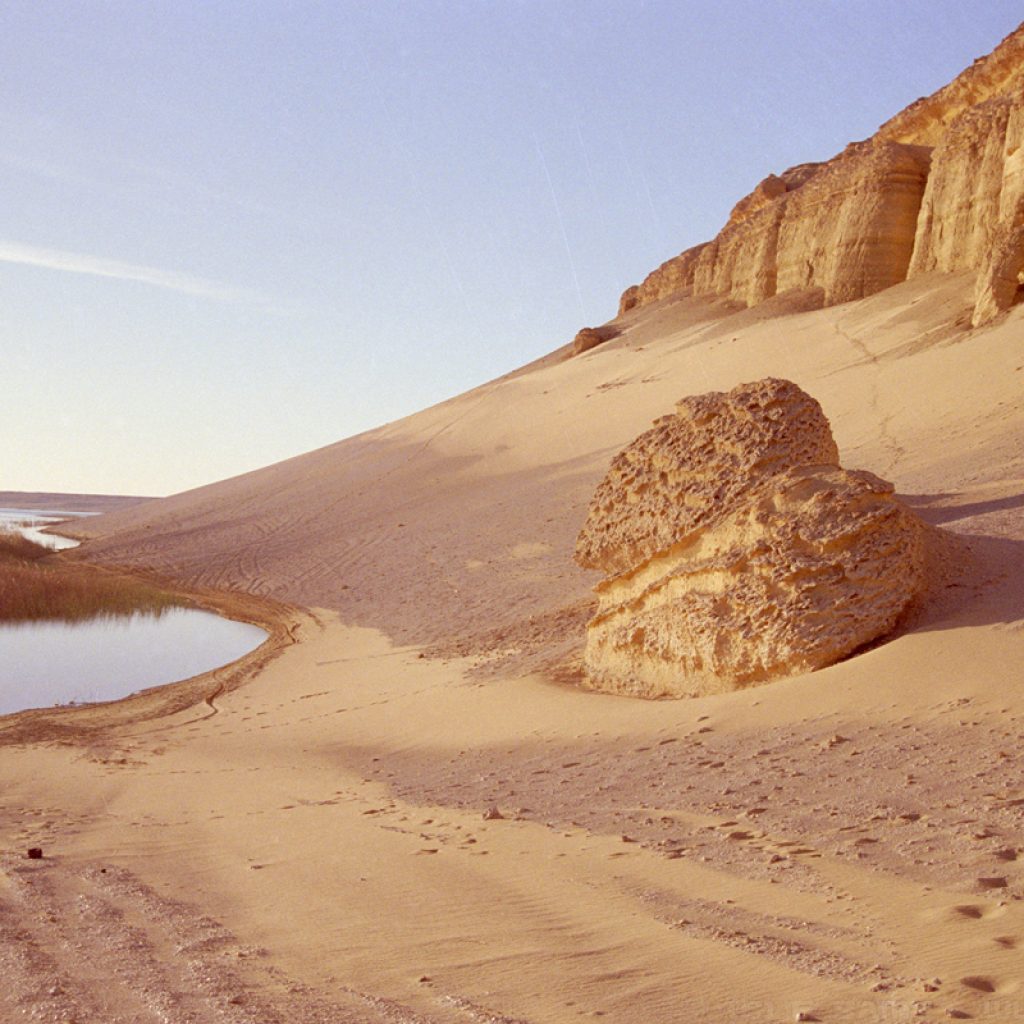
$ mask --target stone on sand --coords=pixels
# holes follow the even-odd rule
[[[587,629],[585,668],[591,687],[645,697],[704,695],[824,667],[889,633],[924,585],[925,526],[894,497],[892,485],[868,472],[841,469],[830,427],[819,404],[790,381],[770,379],[681,400],[674,415],[665,417],[616,456],[595,495],[577,543],[576,558],[585,567],[602,569],[608,577],[596,586],[599,608]]]

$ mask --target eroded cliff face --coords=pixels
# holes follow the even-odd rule
[[[793,288],[821,287],[826,305],[862,298],[921,273],[972,270],[978,272],[974,323],[981,324],[1022,298],[1024,267],[1024,25],[944,88],[914,103],[882,126],[870,140],[854,144],[824,164],[803,164],[767,178],[735,206],[726,227],[710,242],[690,249],[667,261],[621,297],[619,314],[677,293],[719,296],[753,305]]]
[[[687,399],[618,455],[596,493],[577,543],[576,561],[609,574],[596,588],[600,607],[588,626],[584,666],[591,687],[645,697],[704,695],[827,666],[889,632],[924,585],[925,526],[894,497],[892,485],[867,472],[842,470],[827,420],[817,402],[790,382],[771,379]]]
[[[930,153],[926,147],[871,141],[848,147],[840,156],[816,169],[792,188],[727,226],[712,243],[702,249],[694,267],[694,293],[723,295],[751,306],[793,288],[821,287],[827,305],[860,298],[904,280],[911,257],[917,216],[927,181]]]
[[[668,260],[646,277],[641,284],[632,286],[624,292],[620,299],[619,315],[637,306],[643,306],[669,295],[692,288],[697,260],[702,250],[706,247],[706,243],[684,251],[679,255]]]
[[[1004,216],[1004,199],[1009,202],[1013,183],[1009,189],[1003,186],[1006,173],[1020,159],[1016,154],[1008,160],[1007,129],[1015,104],[1006,98],[988,101],[966,110],[950,124],[933,153],[933,172],[929,178],[917,224],[911,275],[936,271],[956,271],[980,266],[990,250],[997,226]]]
[[[984,323],[1018,301],[1024,260],[1021,230],[1024,218],[1024,81],[1017,81],[1007,94],[990,98],[966,109],[949,123],[933,154],[932,167],[919,216],[909,276],[934,271],[977,270],[974,324]]]

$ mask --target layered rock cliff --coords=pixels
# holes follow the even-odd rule
[[[972,269],[978,274],[974,323],[981,324],[1024,297],[1024,149],[1024,29],[1022,25],[994,50],[933,95],[918,100],[882,126],[871,139],[851,145],[827,162],[801,165],[768,177],[734,207],[728,223],[712,241],[689,249],[666,262],[621,296],[619,314],[676,293],[724,297],[752,305],[794,288],[821,287],[826,305],[864,297],[918,274]]]
[[[925,531],[920,521],[893,496],[893,486],[870,473],[842,470],[828,423],[818,403],[789,381],[771,379],[682,400],[673,416],[664,417],[616,457],[594,497],[577,543],[576,561],[609,574],[596,588],[600,607],[587,628],[585,667],[590,684],[599,689],[648,697],[701,695],[824,667],[889,632],[923,585]]]

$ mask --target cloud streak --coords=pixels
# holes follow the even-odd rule
[[[179,272],[119,261],[93,255],[43,248],[12,241],[0,239],[0,262],[141,283],[180,293],[222,301],[251,304],[269,308],[270,304],[267,299],[249,290]]]

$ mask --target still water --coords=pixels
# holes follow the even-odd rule
[[[173,608],[158,616],[137,614],[127,617],[95,619],[73,624],[52,621],[0,625],[0,714],[27,708],[117,699],[147,687],[183,679],[231,662],[252,650],[267,637],[263,629],[195,609]]]
[[[256,648],[267,636],[262,629],[196,609],[172,608],[158,615],[146,614],[101,618],[73,623],[50,621],[0,625],[0,714],[57,704],[82,703],[116,699],[148,687],[184,679],[229,663]],[[30,536],[41,524],[25,520],[69,518],[67,513],[39,513],[24,510],[0,509],[0,529],[13,529]],[[54,535],[41,534],[49,542]]]
[[[0,508],[0,530],[15,531],[40,544],[56,551],[76,546],[78,542],[69,538],[42,532],[43,527],[65,520],[84,517],[95,513],[80,513],[44,510]]]

